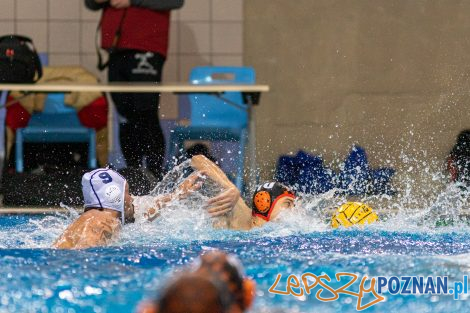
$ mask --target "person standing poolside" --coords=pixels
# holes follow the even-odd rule
[[[82,178],[82,189],[85,206],[84,213],[72,223],[54,243],[52,247],[63,249],[79,249],[107,245],[114,240],[122,225],[135,222],[135,212],[133,202],[133,198],[129,193],[129,186],[125,178],[113,170],[108,168],[99,168],[84,174]],[[173,193],[159,196],[154,199],[155,207],[148,209],[145,215],[150,222],[159,216],[159,210],[165,206],[168,202],[184,198],[201,187],[201,173],[197,172],[192,174],[184,181],[179,186]],[[219,213],[215,211],[212,216],[217,216]]]
[[[183,6],[185,0],[85,0],[86,6],[92,10],[103,10],[100,23],[101,31],[101,46],[109,52],[109,60],[108,81],[113,82],[161,82],[163,66],[167,55],[169,34],[170,16],[170,11]],[[159,180],[162,176],[162,170],[165,148],[165,143],[162,130],[159,121],[159,93],[112,93],[112,98],[117,110],[123,119],[119,129],[121,149],[127,166],[131,168],[138,168],[142,166],[143,159],[146,158],[147,167]]]

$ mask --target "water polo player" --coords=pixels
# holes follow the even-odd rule
[[[222,227],[226,227],[232,229],[248,230],[254,227],[262,226],[265,223],[276,219],[281,211],[294,208],[295,193],[287,187],[277,182],[268,182],[257,187],[252,200],[252,208],[249,208],[240,196],[240,193],[218,166],[202,155],[192,157],[192,165],[194,169],[205,172],[211,179],[220,185],[226,190],[224,198],[220,197],[219,201],[228,205],[232,205],[233,209],[231,213],[224,216],[224,223],[218,224]],[[331,224],[333,228],[344,227],[349,227],[353,225],[364,225],[373,223],[378,220],[378,216],[369,205],[358,202],[347,202],[339,207],[333,216]],[[212,199],[218,199],[217,196]]]
[[[125,178],[113,170],[108,168],[100,168],[84,174],[82,178],[82,189],[84,200],[84,213],[69,226],[53,245],[53,247],[66,249],[83,248],[106,245],[113,240],[123,224],[135,222],[135,214],[133,202],[133,198],[129,193],[129,187]],[[185,197],[190,193],[200,188],[201,183],[197,181],[201,173],[193,173],[178,187],[174,193],[156,197],[154,203],[156,207],[147,209],[146,217],[150,220],[155,219],[158,215],[159,211],[166,203],[175,199],[180,199]]]
[[[249,310],[254,300],[256,288],[255,282],[246,276],[242,265],[236,256],[215,250],[207,252],[202,255],[195,261],[190,270],[183,271],[169,281],[167,286],[155,300],[141,302],[136,312],[143,313],[205,313],[209,312],[226,313],[241,313]]]
[[[241,262],[236,255],[230,254],[217,250],[213,250],[202,254],[193,266],[193,272],[209,278],[216,283],[216,285],[223,296],[223,302],[228,309],[227,312],[236,313],[245,312],[249,310],[254,300],[256,289],[256,285],[255,281],[247,276]]]
[[[295,194],[285,186],[277,182],[271,182],[260,185],[257,189],[253,197],[253,208],[249,207],[240,196],[240,193],[219,167],[207,158],[201,155],[197,155],[192,158],[192,167],[197,170],[204,171],[206,175],[226,190],[219,197],[215,197],[209,201],[213,205],[219,205],[232,206],[232,212],[223,216],[223,222],[216,226],[224,227],[234,229],[248,230],[254,227],[260,226],[269,221],[276,219],[280,212],[285,209],[289,209],[294,207]],[[214,203],[217,199],[218,203]]]

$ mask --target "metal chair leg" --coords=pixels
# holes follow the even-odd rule
[[[23,147],[23,129],[17,129],[16,134],[15,152],[15,156],[16,172],[21,173],[24,171]]]
[[[89,131],[89,138],[88,157],[88,164],[89,168],[96,168],[97,166],[96,146],[96,134],[95,130],[91,129]]]

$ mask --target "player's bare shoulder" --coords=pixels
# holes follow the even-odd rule
[[[120,226],[120,222],[111,212],[96,210],[90,210],[85,212],[69,226],[60,238],[55,242],[54,247],[59,248],[70,248],[79,249],[97,246],[104,246],[109,244],[113,239],[113,235]]]

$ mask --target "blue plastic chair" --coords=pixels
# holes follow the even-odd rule
[[[247,106],[243,100],[242,92],[226,92],[219,95],[197,93],[188,95],[191,109],[190,120],[190,126],[179,126],[174,129],[170,136],[169,156],[170,160],[177,155],[179,151],[182,151],[185,140],[233,141],[239,143],[239,147],[237,165],[237,171],[235,181],[235,185],[242,191],[243,185],[245,150],[248,135],[247,131],[248,119]],[[218,67],[204,66],[202,67],[195,67],[191,72],[189,81],[193,84],[255,84],[255,72],[253,68],[249,67]]]
[[[84,127],[80,122],[76,110],[64,104],[64,93],[49,93],[45,101],[44,110],[39,113],[33,113],[27,127],[17,129],[16,134],[16,142],[15,159],[17,172],[23,172],[24,168],[23,149],[24,142],[48,143],[56,142],[55,143],[88,142],[88,168],[97,168],[96,151],[96,134],[94,129]],[[43,64],[47,64],[47,55],[42,54],[40,57]]]

